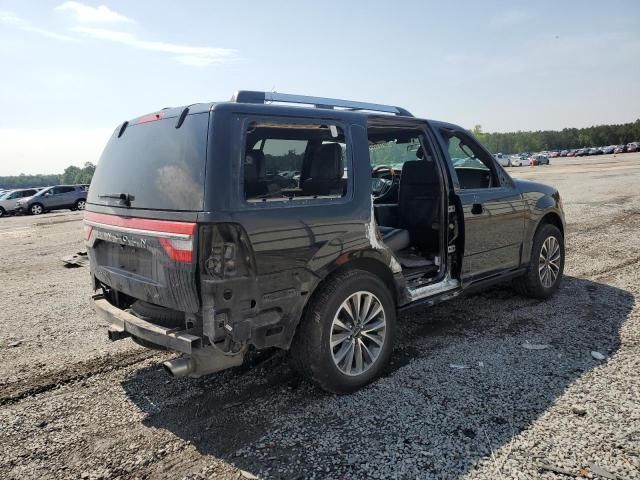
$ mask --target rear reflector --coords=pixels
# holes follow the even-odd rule
[[[125,234],[144,235],[158,238],[163,249],[172,260],[184,263],[191,263],[193,259],[194,235],[197,227],[197,223],[169,221],[150,219],[126,217],[89,212],[85,212],[85,240],[90,240],[94,228],[103,228],[107,230],[121,232]]]

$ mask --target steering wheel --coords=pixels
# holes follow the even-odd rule
[[[372,173],[375,177],[376,176],[381,172],[389,172],[389,173],[393,172],[393,168],[391,166],[387,165],[381,165],[374,167]]]
[[[372,194],[375,200],[377,198],[383,197],[390,191],[394,184],[393,179],[381,178],[383,173],[383,172],[393,177],[394,171],[392,167],[387,165],[381,165],[374,167],[372,173]]]

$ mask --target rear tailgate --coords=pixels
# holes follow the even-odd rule
[[[184,312],[198,312],[200,303],[197,286],[195,245],[197,232],[196,223],[180,221],[185,218],[193,218],[203,207],[209,112],[201,112],[184,115],[188,108],[161,111],[124,124],[114,132],[100,159],[89,190],[85,215],[85,238],[92,272],[99,281],[116,290],[138,299]]]
[[[104,214],[87,211],[85,215],[85,236],[92,272],[98,280],[118,291],[142,300],[176,310],[194,313],[199,310],[199,300],[196,282],[196,262],[194,247],[197,232],[196,223],[135,218]]]

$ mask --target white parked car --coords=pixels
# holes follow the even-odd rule
[[[13,213],[16,209],[18,200],[27,199],[32,196],[36,194],[38,190],[34,188],[30,189],[19,189],[8,191],[1,195],[0,196],[0,217],[7,215],[5,214]]]
[[[494,154],[494,157],[498,163],[504,167],[508,167],[512,165],[510,157],[501,153],[496,153],[498,154]]]
[[[526,164],[528,164],[528,159],[524,158],[521,156],[513,156],[511,159],[511,165],[515,167],[520,167]]]

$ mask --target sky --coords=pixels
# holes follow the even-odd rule
[[[352,0],[348,1],[195,1],[50,1],[0,0],[0,175],[62,172],[70,164],[96,163],[112,130],[125,120],[169,106],[229,99],[237,89],[265,90],[402,105],[416,116],[448,121],[470,128],[480,123],[484,131],[557,129],[634,121],[640,117],[640,1],[460,1],[456,2]]]

